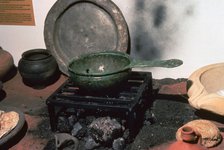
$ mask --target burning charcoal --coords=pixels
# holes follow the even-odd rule
[[[113,150],[124,150],[125,146],[125,140],[122,138],[117,138],[119,139],[115,139],[113,142],[112,147],[113,145]]]
[[[87,150],[91,150],[98,147],[100,144],[99,143],[95,143],[97,142],[90,136],[89,135],[86,141],[85,146],[85,147]]]
[[[126,140],[128,140],[130,134],[130,130],[128,129],[126,129],[123,134],[123,138]]]
[[[84,137],[86,135],[87,129],[84,125],[82,125],[78,122],[76,123],[75,123],[71,132],[72,135],[76,137]]]
[[[78,122],[74,124],[73,127],[72,131],[71,132],[72,136],[76,136],[78,132],[82,129],[82,125]]]
[[[94,116],[86,116],[86,121],[87,119],[86,123],[89,124],[95,120],[97,118]]]
[[[72,116],[68,117],[69,125],[72,126],[77,122],[77,117],[74,115],[70,115]]]
[[[92,122],[89,126],[89,132],[90,134],[96,141],[101,142],[106,142],[104,143],[112,142],[113,139],[117,138],[122,135],[122,127],[120,123],[116,120],[109,117],[100,117],[102,118],[98,118]]]
[[[60,116],[58,119],[58,128],[59,132],[70,132],[72,129],[72,127],[69,123],[68,119],[65,117]]]

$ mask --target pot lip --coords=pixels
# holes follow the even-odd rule
[[[27,61],[37,61],[44,60],[52,56],[48,50],[47,49],[43,49],[39,48],[41,49],[33,49],[26,51],[22,53],[22,58]],[[32,59],[28,58],[31,56],[36,55],[37,54],[44,54],[43,57]]]
[[[78,72],[72,69],[71,66],[76,62],[83,59],[83,58],[88,57],[92,57],[102,55],[106,55],[104,54],[119,56],[126,58],[128,61],[129,59],[129,64],[126,66],[129,66],[132,60],[131,60],[130,56],[126,53],[119,51],[115,51],[109,50],[107,51],[95,52],[83,54],[78,57],[73,58],[69,63],[68,68],[68,72],[71,74],[82,76],[96,77],[100,77],[116,74],[122,72],[128,72],[126,71],[131,70],[131,68],[125,67],[122,68],[117,70],[106,73],[95,73],[91,74],[83,73]]]

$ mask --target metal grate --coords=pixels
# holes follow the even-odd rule
[[[98,95],[87,95],[82,91],[80,91],[78,87],[69,79],[54,92],[46,101],[48,108],[50,120],[51,130],[56,132],[57,128],[57,120],[59,113],[62,109],[64,110],[69,108],[78,109],[82,109],[86,111],[99,110],[106,112],[109,112],[109,115],[120,113],[123,114],[128,122],[129,129],[134,128],[134,123],[139,115],[150,102],[152,90],[152,76],[150,72],[132,72],[127,82],[122,87],[119,92],[114,92]]]

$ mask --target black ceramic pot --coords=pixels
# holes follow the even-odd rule
[[[23,53],[18,65],[18,69],[23,79],[23,81],[25,84],[34,88],[37,89],[43,88],[50,84],[54,83],[58,78],[59,76],[59,72],[57,63],[55,59],[50,53],[48,50],[44,49],[32,49],[34,50],[29,50]]]

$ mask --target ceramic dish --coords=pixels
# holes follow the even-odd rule
[[[69,62],[72,58],[77,57],[81,54],[86,53],[105,50],[113,50],[127,52],[129,44],[129,37],[127,24],[121,12],[117,6],[113,2],[109,0],[58,0],[52,7],[47,16],[45,21],[44,34],[45,42],[46,46],[52,53],[52,54],[56,59],[58,63],[60,70],[67,75],[69,75],[67,67]]]
[[[1,138],[0,139],[0,146],[6,143],[12,138],[17,135],[17,133],[21,130],[24,125],[25,121],[25,117],[23,112],[22,112],[18,109],[14,107],[4,106],[0,106],[0,110],[2,110],[6,112],[13,111],[17,112],[19,115],[19,121],[15,128],[9,132],[9,133],[5,135]]]
[[[220,115],[224,116],[224,63],[219,63],[217,64],[212,64],[201,68],[195,71],[189,78],[189,80],[192,84],[188,90],[189,102],[191,105],[197,109],[203,109]]]

